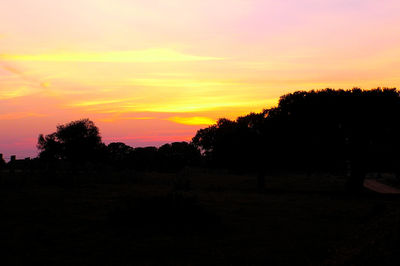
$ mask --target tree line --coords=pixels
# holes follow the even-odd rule
[[[176,171],[181,169],[186,166],[193,166],[199,163],[201,159],[200,151],[192,144],[187,142],[176,142],[165,144],[158,148],[153,146],[133,148],[121,142],[114,142],[107,145],[102,142],[99,130],[91,120],[87,119],[82,119],[62,125],[57,126],[57,131],[48,135],[39,135],[37,147],[39,150],[39,159],[46,162],[56,164],[60,161],[69,162],[69,166],[77,169],[83,168],[88,164],[92,164],[97,166],[104,165],[110,166],[117,170],[128,169],[132,169],[144,171]]]
[[[356,88],[351,90],[336,90],[328,89],[317,91],[299,91],[281,96],[277,107],[266,109],[259,113],[252,113],[234,120],[220,119],[215,125],[199,130],[193,140],[193,144],[201,149],[206,157],[214,164],[234,168],[251,168],[264,167],[268,169],[318,170],[325,171],[343,171],[349,162],[368,165],[373,168],[392,169],[397,165],[400,141],[399,137],[400,129],[400,101],[399,92],[395,89],[385,89],[363,90]]]
[[[121,142],[105,145],[102,141],[98,129],[92,121],[84,119],[57,126],[57,131],[51,134],[39,136],[37,147],[39,151],[38,160],[50,163],[65,161],[77,168],[88,163],[110,165],[117,169],[131,168],[141,170],[175,171],[187,166],[196,166],[228,169],[238,172],[256,172],[262,175],[282,171],[324,172],[343,173],[350,172],[354,183],[359,184],[368,171],[388,171],[398,173],[400,140],[400,94],[396,89],[382,88],[370,90],[356,88],[349,90],[335,90],[331,89],[306,91],[299,91],[281,96],[278,105],[258,113],[251,113],[233,120],[222,118],[215,124],[197,131],[191,142],[176,142],[158,147],[147,147],[133,148]]]
[[[193,140],[193,144],[201,149],[206,159],[211,164],[239,170],[247,169],[268,173],[285,170],[289,171],[347,173],[351,176],[350,186],[359,187],[367,172],[400,172],[399,166],[400,160],[399,150],[400,146],[400,95],[396,89],[384,89],[362,90],[358,88],[350,90],[336,90],[328,89],[316,91],[299,91],[281,96],[277,107],[266,109],[259,113],[252,113],[234,120],[220,119],[215,125],[199,130]]]

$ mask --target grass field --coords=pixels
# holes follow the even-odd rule
[[[256,187],[256,177],[249,175],[234,175],[192,170],[177,174],[139,173],[122,173],[109,176],[84,175],[53,177],[58,181],[51,184],[39,184],[35,182],[13,182],[3,173],[0,191],[1,205],[0,234],[1,250],[6,251],[0,259],[3,265],[400,265],[398,254],[400,250],[400,202],[398,197],[380,195],[365,191],[357,195],[345,193],[345,178],[325,175],[308,176],[296,174],[285,174],[267,177],[265,190],[260,192]],[[23,178],[16,173],[15,180]]]

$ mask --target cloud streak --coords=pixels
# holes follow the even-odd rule
[[[147,50],[133,51],[115,51],[105,52],[65,53],[35,54],[4,54],[0,55],[0,59],[8,61],[32,61],[55,62],[129,62],[175,62],[198,61],[223,60],[222,58],[216,57],[192,55],[178,52],[173,50],[165,49],[145,49]]]
[[[15,113],[12,113],[0,114],[0,120],[13,120],[26,118],[33,117],[45,117],[48,115],[44,114],[37,113],[23,112],[19,112]]]
[[[16,75],[22,79],[29,82],[30,83],[34,83],[35,85],[44,89],[48,88],[50,85],[50,83],[48,82],[40,81],[40,80],[29,75],[28,75],[21,70],[15,67],[4,63],[0,65],[1,69],[2,68],[6,71],[12,74]]]
[[[168,118],[168,120],[177,123],[187,125],[210,125],[216,123],[216,121],[217,120],[206,117],[175,117],[177,116]]]

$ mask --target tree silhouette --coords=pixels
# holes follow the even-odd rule
[[[3,154],[0,154],[0,169],[4,167],[5,167],[6,163],[3,157]]]
[[[199,130],[192,140],[193,144],[201,150],[212,166],[225,167],[231,168],[239,171],[245,169],[253,168],[258,164],[254,162],[258,160],[262,151],[260,143],[262,144],[261,131],[264,121],[264,113],[252,113],[246,116],[240,117],[235,121],[227,119],[219,119],[216,124],[204,129]]]
[[[40,151],[39,157],[43,159],[52,160],[65,160],[77,164],[87,162],[94,162],[100,158],[104,149],[104,144],[102,143],[100,134],[98,129],[93,122],[88,119],[80,119],[82,120],[73,121],[64,125],[57,125],[57,131],[48,135],[44,136],[41,134],[39,135],[37,147]]]
[[[344,169],[346,161],[350,162],[354,169],[374,170],[383,169],[392,170],[398,159],[395,155],[399,147],[399,140],[396,136],[400,133],[400,126],[398,122],[400,111],[400,100],[399,93],[394,89],[377,89],[364,91],[356,88],[352,90],[334,90],[328,89],[321,91],[297,92],[282,96],[277,108],[269,112],[268,121],[271,130],[276,131],[281,143],[281,150],[290,152],[285,154],[286,160],[297,167],[308,166],[313,168],[339,170]]]
[[[113,142],[108,145],[106,150],[107,152],[108,163],[112,165],[118,169],[126,168],[130,168],[133,167],[132,160],[134,149],[131,147],[121,142]]]
[[[191,166],[198,164],[201,159],[200,151],[196,148],[193,144],[185,142],[174,142],[170,144],[165,144],[161,146],[158,150],[159,169],[163,171],[176,171],[190,165]]]
[[[282,96],[277,107],[265,110],[261,113],[240,117],[235,121],[220,119],[216,124],[204,129],[199,130],[193,139],[193,143],[203,151],[204,156],[216,166],[223,167],[265,170],[275,170],[280,171],[291,170],[337,172],[343,173],[346,169],[347,165],[351,165],[351,172],[350,187],[356,188],[360,186],[367,171],[398,171],[400,141],[398,137],[400,133],[400,97],[396,89],[385,89],[363,90],[355,88],[351,90],[337,90],[327,89],[319,91],[299,91]]]
[[[133,148],[121,143],[112,143],[106,146],[102,143],[98,128],[88,118],[57,126],[57,131],[47,135],[40,135],[37,146],[40,151],[40,158],[49,161],[65,160],[75,164],[98,161],[107,158],[109,164],[118,169],[128,168],[146,171],[176,171],[190,165],[197,165],[204,158],[207,166],[232,169],[237,172],[251,171],[259,173],[260,187],[264,182],[264,173],[275,171],[296,171],[345,173],[350,167],[349,187],[353,189],[360,188],[366,173],[387,171],[399,173],[400,151],[400,95],[396,89],[383,89],[363,90],[356,88],[350,90],[336,90],[328,89],[317,91],[299,91],[282,96],[277,107],[266,109],[259,113],[251,113],[233,120],[222,118],[214,125],[198,130],[191,143],[183,142],[176,142],[158,147]]]
[[[158,150],[157,147],[149,146],[147,147],[141,147],[135,148],[132,155],[132,159],[135,169],[143,171],[151,171],[156,169],[158,164],[157,158],[157,154]]]

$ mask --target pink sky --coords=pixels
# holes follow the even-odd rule
[[[378,87],[398,87],[400,80],[400,1],[304,0],[263,1],[259,0],[180,1],[92,0],[11,0],[6,0],[1,3],[0,14],[0,151],[7,157],[14,153],[18,157],[35,156],[37,136],[41,133],[47,134],[55,131],[56,125],[82,118],[91,118],[100,129],[105,142],[122,141],[132,146],[159,145],[166,142],[189,140],[197,130],[210,124],[220,117],[230,118],[275,105],[280,95],[298,90],[360,87],[366,89]]]

